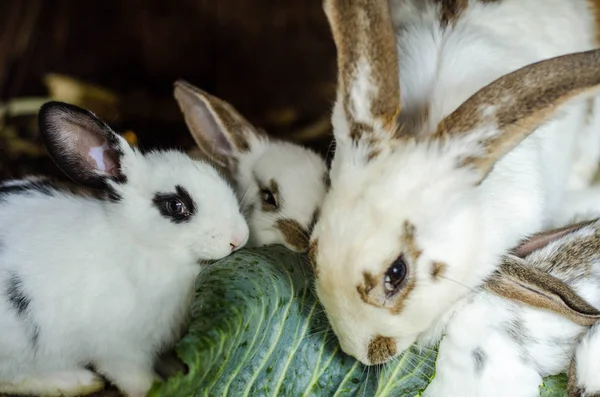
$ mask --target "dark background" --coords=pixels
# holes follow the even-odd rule
[[[335,94],[335,49],[321,5],[321,0],[101,0],[2,0],[0,6],[0,178],[17,177],[30,173],[59,174],[41,146],[37,133],[36,114],[40,102],[51,98],[68,101],[92,110],[120,131],[131,130],[136,134],[142,147],[177,147],[188,150],[194,146],[172,95],[173,81],[182,78],[231,103],[253,123],[275,136],[305,144],[324,152],[330,140],[329,117]],[[6,114],[7,105],[28,108],[19,115]]]

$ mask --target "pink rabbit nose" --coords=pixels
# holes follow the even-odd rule
[[[248,232],[246,231],[235,234],[230,242],[230,246],[232,250],[233,251],[239,248],[244,245],[247,241],[248,237]]]

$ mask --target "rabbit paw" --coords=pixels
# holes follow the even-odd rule
[[[0,392],[11,394],[22,394],[35,395],[47,397],[54,396],[68,397],[86,395],[103,389],[104,385],[104,381],[97,375],[86,369],[77,369],[75,370],[58,372],[44,375],[38,374],[25,377],[18,381],[10,382],[0,381]]]

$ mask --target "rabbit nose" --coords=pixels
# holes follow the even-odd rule
[[[248,239],[248,233],[247,229],[240,232],[234,234],[230,243],[231,250],[233,251],[245,245]]]

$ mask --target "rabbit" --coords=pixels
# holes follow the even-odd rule
[[[310,149],[288,142],[272,138],[252,125],[228,103],[205,92],[183,80],[175,82],[174,95],[191,133],[204,157],[210,159],[234,180],[238,196],[242,201],[250,229],[250,240],[248,245],[257,246],[273,244],[281,244],[294,252],[307,252],[309,236],[318,215],[320,206],[328,186],[328,171],[325,161]]]
[[[310,240],[309,256],[315,273],[314,288],[344,352],[369,366],[389,361],[407,349],[425,332],[444,330],[445,315],[499,266],[503,255],[523,238],[548,227],[570,185],[589,185],[576,163],[589,155],[590,165],[596,162],[594,149],[583,154],[581,139],[600,133],[586,130],[598,124],[599,113],[587,118],[588,101],[596,101],[600,79],[600,51],[596,50],[594,17],[585,1],[511,0],[494,1],[396,0],[393,14],[386,0],[324,0],[324,8],[337,49],[338,85],[332,119],[336,148],[330,169],[331,182]]]
[[[569,372],[569,397],[600,395],[600,363],[598,357],[600,347],[600,219],[545,232],[532,237],[504,258],[500,268],[457,309],[452,314],[439,348],[435,377],[423,394],[424,397],[463,396],[493,396],[538,397],[543,376]]]
[[[76,183],[104,192],[102,200],[95,195],[81,196],[55,188],[47,177],[5,182],[0,187],[0,389],[0,393],[66,396],[87,394],[103,388],[102,375],[130,397],[144,397],[157,376],[151,371],[156,356],[175,342],[182,332],[202,260],[217,260],[244,246],[248,238],[249,230],[231,185],[208,163],[193,160],[183,153],[170,150],[143,153],[128,146],[127,141],[92,113],[73,105],[59,102],[47,102],[39,111],[40,134],[48,152],[60,169]]]

